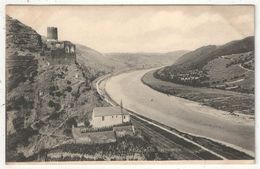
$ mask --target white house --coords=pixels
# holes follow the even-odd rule
[[[93,109],[91,124],[93,127],[94,128],[108,127],[111,126],[124,123],[130,122],[130,116],[128,112],[120,107],[121,106],[118,106],[114,107],[97,107]]]

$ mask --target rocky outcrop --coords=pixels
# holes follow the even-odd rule
[[[41,49],[41,36],[35,31],[31,28],[23,24],[17,20],[7,16],[6,21],[6,57],[7,79],[7,90],[10,91],[14,88],[18,86],[19,83],[24,82],[28,80],[32,81],[34,76],[37,74],[38,61],[34,58],[38,54]]]
[[[23,51],[28,50],[31,52],[41,51],[41,36],[34,30],[30,27],[25,25],[19,21],[8,16],[6,18],[6,48],[9,49],[11,48],[13,50],[15,49]]]
[[[61,63],[50,65],[45,55],[41,55],[43,50],[42,45],[41,36],[31,28],[18,21],[7,16],[6,21],[6,64],[7,76],[6,80],[7,88],[6,106],[7,128],[7,144],[6,159],[8,162],[13,161],[25,161],[26,158],[45,149],[61,144],[65,141],[70,138],[71,126],[69,122],[71,119],[76,118],[87,120],[92,109],[97,106],[102,106],[103,103],[97,95],[95,90],[90,87],[90,82],[88,77],[92,77],[89,72],[82,73],[82,69],[79,68],[79,65],[72,62],[68,64]],[[64,59],[61,55],[60,60]]]

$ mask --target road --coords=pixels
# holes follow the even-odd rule
[[[253,70],[243,67],[242,64],[239,64],[239,67],[247,71],[253,71]]]
[[[181,131],[195,135],[202,136],[228,145],[254,156],[254,121],[246,121],[230,115],[228,113],[204,106],[202,106],[197,103],[173,96],[168,96],[152,89],[141,82],[141,77],[150,70],[137,70],[139,71],[134,71],[117,75],[109,78],[106,82],[105,88],[110,97],[116,102],[119,103],[123,101],[123,106],[132,111],[137,112],[141,115],[157,121]]]

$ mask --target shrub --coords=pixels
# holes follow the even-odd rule
[[[55,109],[56,111],[60,110],[61,106],[59,103],[56,103],[55,105]]]
[[[90,123],[87,119],[84,123],[87,128],[90,124]]]
[[[17,118],[13,119],[12,123],[13,122],[14,129],[15,128],[17,130],[18,130],[24,127],[24,117],[18,116]]]
[[[50,107],[54,107],[55,105],[55,101],[54,103],[51,99],[48,103],[49,108]]]
[[[16,99],[14,101],[11,107],[17,110],[19,110],[23,108],[28,109],[32,109],[33,107],[34,102],[32,101],[30,101],[26,100],[24,96],[21,96]]]
[[[66,128],[63,133],[65,133],[63,134],[69,137],[72,137],[72,133],[71,129],[67,128]]]
[[[67,128],[71,128],[73,125],[76,126],[77,126],[76,117],[71,117],[73,118],[68,119],[65,124]]]
[[[58,86],[52,86],[48,89],[51,91],[53,91],[58,90]]]
[[[66,91],[71,92],[72,91],[72,87],[68,86],[66,89]]]
[[[63,94],[59,91],[58,91],[54,94],[58,97],[61,97]]]

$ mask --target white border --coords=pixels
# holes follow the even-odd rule
[[[260,131],[259,126],[259,106],[260,100],[259,95],[259,91],[258,87],[260,86],[259,73],[260,75],[260,60],[258,59],[259,51],[258,47],[259,45],[259,26],[260,22],[259,15],[259,7],[260,1],[254,0],[196,0],[198,1],[190,0],[124,0],[75,0],[71,1],[65,0],[6,0],[2,2],[0,8],[1,18],[0,25],[1,23],[0,35],[1,41],[0,46],[1,50],[0,65],[0,122],[1,125],[0,130],[0,168],[41,168],[45,167],[52,168],[68,168],[68,169],[77,167],[79,169],[87,168],[91,168],[104,169],[104,168],[111,169],[124,168],[129,169],[133,167],[139,169],[164,168],[171,169],[169,168],[191,169],[199,169],[218,168],[225,169],[236,168],[240,169],[244,168],[249,169],[253,169],[260,168],[259,147],[259,135]],[[255,99],[256,107],[255,111],[256,117],[256,137],[256,165],[246,165],[241,164],[237,165],[225,165],[187,164],[183,165],[177,164],[171,164],[163,165],[161,162],[157,164],[155,163],[150,163],[146,165],[137,165],[133,166],[129,165],[116,165],[113,162],[112,165],[104,165],[104,163],[101,165],[86,165],[86,163],[83,165],[72,165],[66,164],[52,163],[52,165],[6,165],[5,162],[5,105],[4,107],[5,99],[5,34],[5,4],[21,4],[32,5],[55,4],[53,5],[64,4],[68,5],[75,4],[90,4],[94,5],[111,4],[123,5],[132,4],[161,4],[159,5],[168,4],[206,4],[210,5],[214,4],[218,5],[231,4],[255,4],[255,36],[256,40],[255,44],[256,50],[255,49],[256,63],[255,71],[256,73],[256,80],[255,84],[256,88],[256,101]],[[129,162],[125,163],[129,164]]]

